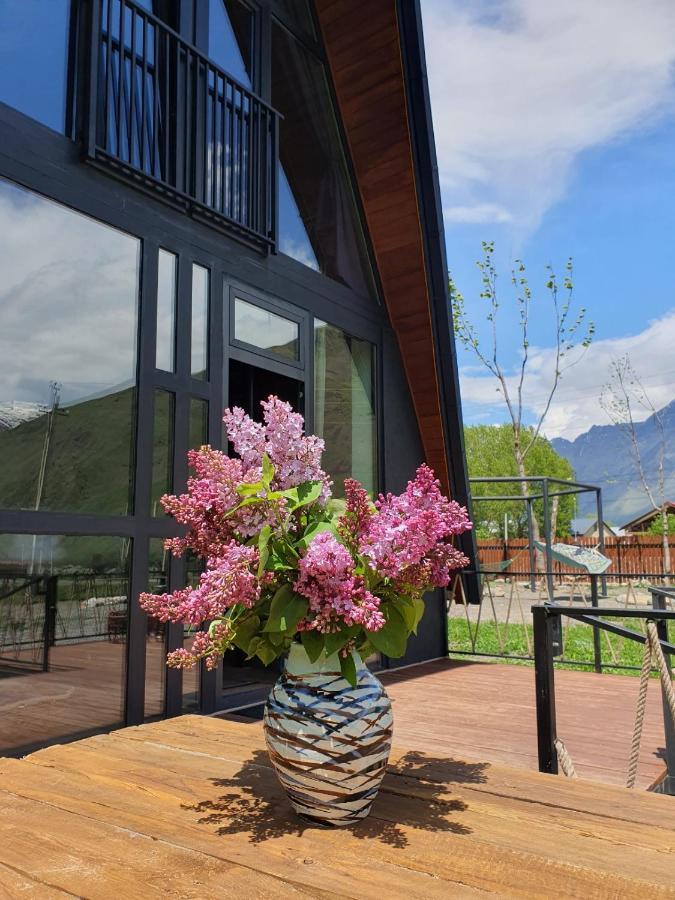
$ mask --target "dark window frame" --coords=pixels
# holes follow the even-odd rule
[[[0,103],[0,128],[5,138],[0,156],[0,176],[75,211],[141,239],[137,372],[137,413],[135,427],[135,512],[125,516],[0,509],[0,531],[9,533],[117,536],[131,538],[130,587],[125,700],[125,721],[129,726],[144,721],[146,617],[138,604],[138,594],[147,589],[150,540],[173,537],[180,531],[172,520],[150,517],[153,391],[157,387],[177,393],[174,451],[174,489],[182,490],[187,474],[186,452],[189,435],[189,397],[209,400],[209,442],[216,448],[222,448],[221,414],[228,397],[226,356],[254,364],[259,355],[229,345],[229,318],[224,313],[224,285],[254,296],[258,305],[262,297],[287,314],[288,306],[303,313],[306,357],[303,371],[269,359],[262,366],[304,381],[306,398],[313,387],[313,326],[314,316],[376,345],[377,375],[376,396],[379,458],[378,475],[381,489],[385,481],[382,410],[382,328],[389,328],[384,310],[371,300],[285,256],[271,255],[261,262],[260,254],[147,195],[132,185],[122,183],[80,163],[70,138],[57,133],[15,109]],[[158,253],[160,248],[178,254],[179,282],[175,332],[186,334],[182,318],[191,314],[181,294],[181,270],[190,283],[192,261],[210,268],[210,382],[200,381],[189,376],[189,356],[181,369],[177,347],[175,374],[155,369]],[[182,713],[182,673],[172,668],[165,673],[165,717]],[[201,669],[201,711],[213,712],[217,704],[216,675]],[[185,560],[170,559],[168,590],[180,589],[185,583]],[[183,626],[168,626],[167,650],[182,646]],[[306,402],[306,429],[313,430],[313,402]]]
[[[300,309],[283,306],[268,299],[263,296],[239,289],[230,284],[228,302],[229,334],[229,344],[231,348],[239,349],[253,355],[262,357],[265,361],[277,363],[284,367],[290,367],[294,370],[305,370],[309,350],[305,345],[305,336],[307,313]],[[298,326],[298,359],[294,360],[253,344],[235,338],[235,305],[238,298],[253,306],[294,323]],[[290,376],[297,378],[297,371]],[[288,372],[279,370],[280,375]]]

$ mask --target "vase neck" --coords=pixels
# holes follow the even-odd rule
[[[326,656],[325,652],[314,662],[310,661],[303,644],[292,643],[286,663],[286,671],[293,675],[301,675],[330,672],[340,672],[340,658],[337,652]],[[364,668],[363,663],[357,651],[351,651],[357,670]]]

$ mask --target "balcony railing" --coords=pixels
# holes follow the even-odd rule
[[[90,0],[89,45],[89,73],[82,122],[87,158],[145,186],[198,215],[225,226],[257,244],[272,248],[276,246],[278,131],[278,114],[265,102],[217,66],[157,18],[128,0]]]

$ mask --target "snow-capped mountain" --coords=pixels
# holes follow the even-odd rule
[[[0,401],[0,431],[12,429],[45,413],[47,408],[44,405],[32,402],[10,401]]]

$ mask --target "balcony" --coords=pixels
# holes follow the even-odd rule
[[[269,105],[221,69],[161,21],[129,0],[91,0],[87,28],[87,79],[81,99],[80,122],[87,159],[126,180],[131,180],[196,216],[264,249],[275,249],[277,236],[277,176],[279,115]]]

